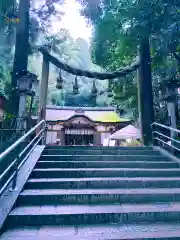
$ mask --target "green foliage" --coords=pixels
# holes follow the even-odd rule
[[[98,66],[92,63],[88,44],[82,39],[77,39],[77,42],[71,37],[69,32],[65,29],[61,29],[58,33],[52,34],[52,29],[54,21],[58,20],[61,21],[61,18],[64,14],[63,9],[59,8],[65,2],[62,0],[54,0],[50,1],[36,0],[31,0],[30,19],[29,31],[30,35],[29,41],[30,45],[29,52],[29,60],[28,69],[36,74],[37,74],[39,81],[41,77],[41,68],[42,58],[41,54],[37,51],[38,47],[47,44],[51,44],[51,53],[59,59],[75,67],[83,69],[88,69],[102,71]],[[11,92],[10,81],[11,83],[11,76],[10,72],[12,71],[15,42],[15,35],[16,25],[9,23],[7,24],[5,20],[5,12],[10,11],[8,12],[17,14],[17,8],[18,6],[16,1],[5,0],[1,0],[1,15],[3,22],[1,26],[0,39],[0,85],[1,91],[4,91],[9,96]],[[76,96],[72,96],[72,84],[74,80],[74,76],[63,72],[64,84],[64,88],[63,93],[56,89],[56,80],[59,72],[60,71],[51,65],[50,68],[49,87],[48,94],[48,103],[58,105],[76,105],[80,106],[93,104],[90,94],[92,84],[92,80],[82,77],[78,78],[80,94]],[[97,104],[104,105],[107,101],[107,96],[103,95],[104,96],[98,96]],[[108,83],[97,81],[98,88],[103,91]],[[33,106],[33,112],[36,113],[38,102],[38,91],[37,94],[37,98]],[[27,112],[30,105],[30,101],[28,98],[27,105]]]
[[[128,1],[120,0],[104,0],[100,3],[95,5],[87,0],[82,1],[84,13],[89,19],[94,26],[93,49],[95,62],[107,70],[116,70],[132,62],[138,54],[138,48],[141,38],[146,36],[150,38],[151,45],[152,65],[152,71],[154,95],[154,105],[156,117],[157,120],[163,122],[166,116],[165,108],[166,109],[165,103],[160,104],[160,95],[159,82],[162,81],[165,76],[179,76],[180,67],[180,9],[180,1],[162,0],[144,0],[136,1],[132,0]],[[114,86],[114,93],[113,102],[121,108],[128,110],[128,114],[133,115],[133,118],[137,120],[138,114],[137,105],[137,95],[136,76],[131,76],[126,79],[119,79]]]
[[[83,5],[83,11],[94,26],[94,32],[92,44],[93,48],[92,58],[86,42],[81,39],[74,41],[67,30],[63,29],[56,34],[52,34],[53,18],[60,21],[64,14],[62,6],[64,2],[63,0],[31,0],[30,21],[29,29],[30,33],[29,70],[37,74],[40,80],[41,74],[41,68],[42,56],[37,52],[37,48],[42,45],[49,43],[51,46],[51,53],[59,59],[77,68],[99,71],[103,69],[111,71],[116,70],[131,63],[138,54],[137,50],[142,36],[149,36],[151,43],[151,52],[152,56],[154,99],[156,116],[158,120],[163,121],[166,116],[165,110],[166,106],[159,101],[160,98],[159,83],[165,76],[178,75],[180,70],[180,37],[179,33],[180,25],[180,2],[168,0],[143,0],[137,1],[131,0],[127,1],[121,0],[79,0]],[[90,94],[92,86],[92,80],[82,77],[78,77],[79,89],[79,93],[76,97],[72,95],[72,85],[75,77],[67,73],[62,72],[62,76],[64,80],[64,85],[63,92],[55,88],[56,84],[56,79],[59,73],[55,67],[50,66],[50,74],[48,96],[48,104],[64,105],[93,106],[94,102]],[[10,72],[12,68],[15,42],[15,33],[16,25],[12,24],[8,24],[2,20],[6,11],[16,11],[17,6],[17,2],[12,0],[0,0],[0,30],[0,88],[8,95],[10,92]],[[138,119],[137,82],[137,75],[131,75],[124,79],[116,79],[113,85],[113,94],[112,103],[122,109],[126,110],[128,115],[136,120]],[[112,101],[107,97],[107,81],[98,81],[97,79],[96,84],[100,93],[97,97],[97,106],[108,106]],[[37,109],[37,100],[33,109]],[[93,58],[95,64],[91,63]],[[58,10],[55,5],[59,6]]]
[[[125,112],[128,113],[128,117],[132,119],[138,119],[138,96],[137,81],[136,77],[132,74],[128,76],[115,82],[114,87],[114,94],[113,103]]]

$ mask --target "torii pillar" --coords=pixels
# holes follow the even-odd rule
[[[49,62],[46,56],[44,54],[43,56],[42,71],[42,75],[40,85],[40,97],[39,101],[38,116],[38,122],[39,122],[44,119],[45,121],[46,117],[46,112],[47,96],[48,87],[49,71]]]
[[[140,61],[140,65],[138,73],[138,89],[139,109],[139,114],[141,130],[142,140],[143,144],[147,146],[148,145],[152,144],[152,132],[151,125],[154,121],[153,97],[152,82],[151,66],[150,51],[149,38],[145,38],[141,40],[140,51],[140,55],[139,53]]]

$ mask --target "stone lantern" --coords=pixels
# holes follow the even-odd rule
[[[62,90],[63,88],[63,79],[61,73],[61,69],[59,72],[59,76],[57,77],[57,81],[56,88]]]
[[[34,74],[28,71],[21,71],[20,73],[16,74],[17,80],[17,89],[19,93],[26,93],[26,95],[31,95],[37,91],[38,83],[37,76]]]
[[[18,115],[19,119],[24,121],[25,119],[26,97],[28,96],[31,96],[30,113],[31,115],[31,110],[34,96],[37,91],[38,83],[37,76],[34,74],[26,70],[23,70],[16,74],[17,81],[17,85],[16,90],[20,96],[19,107]],[[23,124],[24,126],[24,123]]]
[[[79,89],[77,75],[75,78],[75,81],[73,85],[73,94],[76,95],[79,93]]]

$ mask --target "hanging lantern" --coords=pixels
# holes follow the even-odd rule
[[[77,75],[75,78],[75,82],[73,86],[73,91],[74,95],[78,94],[79,93],[79,89],[78,84]]]
[[[121,93],[122,95],[123,91],[123,84],[121,82],[118,86],[118,90],[120,94]]]
[[[94,79],[93,84],[92,90],[91,93],[92,98],[93,97],[97,97],[97,92],[98,92],[95,81]]]
[[[63,79],[61,75],[61,69],[59,72],[59,76],[57,77],[57,81],[56,88],[58,89],[62,89],[63,87]]]
[[[108,82],[108,96],[109,98],[113,97],[112,89],[112,85],[110,79]]]

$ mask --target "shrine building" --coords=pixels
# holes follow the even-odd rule
[[[46,113],[46,119],[48,126],[48,131],[46,136],[46,140],[47,144],[54,145],[88,145],[92,144],[98,146],[102,145],[105,138],[108,138],[111,134],[120,129],[130,124],[131,124],[131,120],[121,118],[117,112],[115,108],[99,107],[92,108],[90,107],[83,107],[79,108],[75,107],[67,107],[47,106]]]

